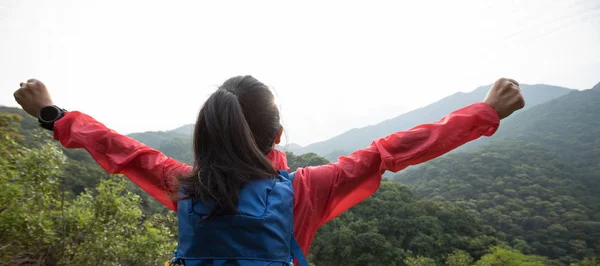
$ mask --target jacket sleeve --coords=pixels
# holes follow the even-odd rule
[[[298,169],[296,173],[300,188],[298,191],[301,197],[312,201],[313,212],[320,226],[372,195],[379,187],[382,178],[382,174],[386,171],[397,172],[409,166],[418,164],[433,159],[483,135],[488,136],[493,135],[499,126],[500,120],[495,110],[485,103],[476,103],[449,114],[435,123],[419,125],[407,131],[397,132],[376,140],[367,148],[353,152],[348,156],[341,156],[337,162],[326,165]]]
[[[64,117],[57,121],[54,126],[54,139],[59,141],[64,148],[84,148],[103,169],[111,174],[122,174],[126,176],[157,200],[172,210],[176,210],[176,202],[169,199],[169,192],[173,190],[172,180],[176,175],[190,173],[191,167],[166,156],[159,151],[151,148],[129,137],[117,133],[88,115],[76,111],[66,112]]]

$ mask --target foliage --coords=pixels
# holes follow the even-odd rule
[[[586,199],[593,196],[589,191],[596,188],[587,188],[577,177],[576,170],[560,161],[557,156],[534,145],[521,143],[513,143],[491,146],[477,154],[463,153],[445,157],[415,169],[407,171],[398,177],[398,181],[407,184],[418,194],[430,199],[452,202],[474,214],[480,216],[497,230],[506,235],[506,240],[515,248],[527,254],[537,254],[554,258],[560,258],[565,264],[600,253],[600,216],[597,210],[600,197],[593,200]]]
[[[68,192],[66,196],[71,199],[85,191],[85,188],[95,188],[102,181],[110,177],[94,160],[84,149],[67,149],[60,147],[61,152],[66,156],[66,163],[62,172],[62,177],[57,181],[61,183],[61,188]],[[17,137],[13,139],[18,143],[20,147],[34,148],[39,147],[41,143],[45,143],[52,138],[51,132],[41,129],[34,118],[30,116],[20,109],[0,106],[0,114],[7,117],[12,116],[17,118],[13,122],[13,126]],[[142,207],[145,213],[150,214],[159,212],[164,213],[168,212],[168,209],[156,201],[140,188],[132,182],[128,180],[126,185],[129,190],[140,196]],[[182,158],[174,157],[175,159],[182,160]]]
[[[175,137],[161,143],[159,149],[162,152],[167,156],[171,157],[179,161],[184,162],[191,165],[193,162],[192,144],[190,138],[179,137]]]
[[[126,184],[121,176],[103,181],[94,191],[88,190],[69,205],[66,211],[66,228],[73,231],[65,244],[65,250],[72,252],[63,257],[66,263],[70,265],[88,265],[92,263],[109,264],[118,263],[124,265],[156,265],[166,260],[176,248],[174,237],[175,233],[169,227],[155,223],[152,219],[145,219],[139,204],[139,197],[131,192],[125,190]]]
[[[89,189],[71,200],[69,196],[70,192],[62,189],[60,180],[68,160],[55,144],[45,140],[35,148],[23,147],[17,140],[22,139],[19,133],[18,118],[4,114],[0,114],[0,159],[0,204],[0,263],[11,265],[37,264],[46,265],[110,265],[114,264],[129,265],[155,265],[165,261],[175,249],[175,241],[171,223],[160,223],[158,218],[146,219],[142,213],[139,196],[125,190],[127,182],[121,177],[114,177],[100,181],[96,189]]]
[[[325,164],[329,163],[326,159],[317,155],[313,153],[309,153],[300,155],[298,156],[290,152],[286,152],[287,162],[288,162],[288,166],[291,170],[292,171],[296,171],[296,169],[301,167],[312,166],[325,165]]]
[[[470,254],[462,250],[455,250],[447,256],[445,260],[445,264],[449,266],[468,266],[472,264],[473,263],[473,259]]]
[[[586,258],[582,261],[577,263],[573,263],[569,266],[600,266],[600,257],[595,257],[591,258]]]
[[[544,104],[540,104],[567,93],[565,89],[540,85],[525,89],[540,97],[527,97],[529,110],[518,113],[505,121],[495,136],[487,141],[496,143],[473,153],[454,153],[417,167],[408,168],[398,179],[410,187],[386,180],[374,195],[319,229],[308,258],[315,265],[526,265],[568,265],[579,266],[600,265],[595,255],[600,254],[600,164],[600,123],[597,119],[600,90],[574,92]],[[175,249],[177,227],[175,215],[126,178],[107,175],[83,149],[67,150],[50,141],[50,132],[38,129],[37,122],[19,109],[0,107],[0,111],[18,115],[0,114],[0,225],[0,261],[5,264],[84,265],[160,265]],[[354,130],[336,137],[331,143],[314,144],[332,159],[367,144],[362,141],[425,122],[430,122],[455,109],[471,102],[485,92],[485,88],[464,95],[457,94],[432,105],[371,127]],[[138,133],[129,135],[180,161],[192,163],[190,125],[171,131]],[[313,153],[298,155],[287,153],[289,168],[328,164],[328,160]]]
[[[419,255],[415,257],[410,257],[404,260],[405,265],[410,266],[435,266],[438,264],[433,259]]]
[[[20,146],[17,141],[24,138],[19,134],[19,117],[1,114],[0,119],[0,148],[0,205],[0,246],[2,250],[0,261],[6,262],[11,260],[9,254],[16,255],[13,260],[25,262],[32,260],[37,261],[45,261],[50,254],[59,251],[58,247],[51,245],[57,241],[62,233],[53,229],[60,214],[61,200],[57,179],[61,172],[61,167],[64,163],[64,158],[55,147],[47,143],[36,149],[30,149]]]
[[[480,258],[490,247],[501,243],[493,229],[484,225],[481,221],[454,205],[445,203],[418,199],[405,187],[391,181],[385,180],[378,191],[371,197],[322,227],[319,231],[314,241],[311,253],[312,259],[320,265],[389,265],[399,261],[407,259],[413,255],[425,256],[438,262],[442,262],[445,254],[450,254],[456,249],[464,250],[470,256]]]
[[[505,235],[508,242],[512,247],[526,254],[536,254],[559,260],[564,266],[600,253],[600,163],[600,123],[598,119],[600,95],[600,89],[573,92],[519,114],[501,126],[492,143],[470,153],[454,153],[398,174],[397,180],[408,185],[415,193],[429,199],[455,203],[475,214],[481,215],[486,222]]]
[[[478,266],[546,266],[557,265],[557,263],[543,257],[534,255],[525,255],[518,251],[513,249],[501,247],[494,247],[491,249],[491,253],[484,256],[478,261],[473,265]]]

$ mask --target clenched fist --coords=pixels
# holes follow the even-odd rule
[[[35,79],[30,79],[25,83],[20,83],[20,88],[14,92],[14,97],[17,103],[21,105],[22,109],[32,116],[37,117],[40,111],[44,107],[53,105],[53,103],[49,93],[46,87],[42,82]]]
[[[525,106],[525,102],[523,96],[519,87],[519,83],[511,79],[501,78],[495,82],[485,98],[484,102],[490,105],[499,115],[500,119],[504,119],[513,113],[513,112],[523,108]]]

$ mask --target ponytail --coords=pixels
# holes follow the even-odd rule
[[[194,167],[191,175],[183,177],[178,180],[184,193],[181,199],[192,198],[197,198],[208,204],[214,204],[215,208],[206,219],[217,216],[236,214],[240,188],[254,179],[272,178],[277,175],[277,171],[265,155],[265,146],[261,149],[258,145],[251,127],[247,120],[240,98],[245,95],[238,95],[235,90],[231,90],[223,86],[209,97],[199,113],[195,128],[193,148],[195,153]],[[262,130],[271,131],[270,127]]]

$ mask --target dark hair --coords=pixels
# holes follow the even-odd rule
[[[209,97],[200,111],[196,123],[193,141],[194,161],[193,170],[190,175],[178,178],[178,184],[183,195],[180,199],[194,198],[215,206],[214,210],[208,215],[207,219],[217,216],[228,215],[236,213],[240,189],[252,180],[257,179],[274,178],[277,174],[277,170],[266,157],[272,148],[273,142],[281,126],[279,111],[274,101],[274,96],[266,85],[251,76],[237,76],[227,80]]]

